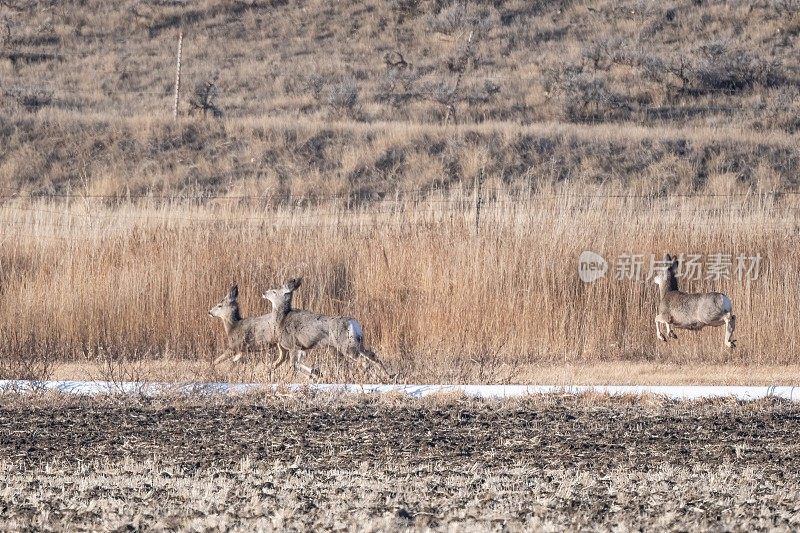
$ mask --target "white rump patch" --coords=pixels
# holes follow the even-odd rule
[[[728,313],[732,312],[732,304],[730,300],[727,296],[727,295],[722,294],[723,311]]]
[[[360,323],[354,319],[350,319],[348,323],[348,328],[350,335],[356,339],[363,339],[363,332]]]

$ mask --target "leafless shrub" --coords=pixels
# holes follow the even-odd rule
[[[778,64],[763,59],[743,49],[728,46],[725,42],[715,41],[700,47],[699,52],[702,57],[695,68],[695,76],[700,90],[718,90],[734,92],[750,89],[758,83],[766,87],[774,86],[778,80],[780,69]]]
[[[303,84],[305,91],[309,93],[315,100],[319,101],[321,98],[321,94],[325,86],[325,77],[315,71],[306,76]]]
[[[327,103],[334,111],[349,115],[353,115],[356,109],[358,103],[359,91],[358,87],[354,79],[348,78],[332,85],[329,89]]]
[[[685,90],[688,88],[691,78],[692,67],[691,63],[687,57],[682,55],[676,58],[667,63],[667,70],[681,82],[681,90]]]
[[[615,110],[625,108],[627,104],[624,96],[612,90],[603,79],[582,74],[581,75],[571,76],[564,81],[564,100],[562,106],[563,113],[568,120],[580,122],[607,118]]]
[[[768,96],[764,101],[762,108],[757,110],[755,121],[755,126],[761,128],[779,128],[790,133],[795,133],[800,132],[800,88],[796,87],[784,87],[771,91]]]
[[[33,381],[45,381],[52,376],[53,365],[53,361],[44,357],[15,356],[11,358],[3,358],[0,362],[0,379],[7,379]]]
[[[53,91],[43,87],[11,87],[4,93],[9,97],[15,101],[29,112],[33,112],[51,104],[53,99]]]
[[[543,89],[549,94],[556,94],[562,91],[565,84],[565,79],[570,79],[582,74],[584,70],[583,66],[578,64],[557,64],[559,65],[547,66],[542,69],[542,81]]]
[[[779,15],[791,17],[800,13],[800,0],[772,0],[771,4],[773,8],[777,11]]]
[[[211,77],[196,84],[192,96],[189,101],[190,109],[190,114],[201,111],[204,117],[210,112],[215,117],[222,117],[222,111],[218,105],[217,100],[219,96],[219,88],[217,84],[218,75],[212,75]]]
[[[645,55],[639,58],[638,65],[641,70],[644,77],[649,80],[661,83],[665,82],[665,80],[669,72],[666,62],[661,57],[653,55]]]
[[[657,55],[643,54],[636,61],[636,65],[641,72],[644,79],[660,84],[668,97],[672,99],[680,92],[687,92],[690,87],[690,83],[693,78],[693,67],[688,58],[683,55],[677,55],[671,58],[665,58]]]
[[[421,93],[423,97],[439,105],[443,108],[443,116],[450,112],[454,107],[457,99],[456,86],[443,81],[438,81],[434,82],[429,82],[423,85],[421,89]]]
[[[7,17],[3,17],[2,24],[2,28],[0,28],[0,32],[2,32],[2,40],[1,42],[3,46],[8,46],[13,42],[12,33],[12,23],[11,19]]]
[[[27,10],[31,6],[25,5],[29,3],[21,0],[0,0],[0,5],[12,11],[19,13]]]
[[[57,352],[51,341],[35,338],[31,338],[26,344],[25,349],[16,349],[12,352],[0,353],[0,380],[27,380],[36,382],[48,380],[52,375]]]
[[[614,63],[619,63],[624,62],[625,57],[622,40],[616,37],[611,37],[607,38],[600,38],[592,40],[582,48],[582,54],[591,64],[594,70],[606,70]]]
[[[99,377],[92,376],[93,379],[98,379],[107,383],[110,387],[108,392],[112,394],[134,394],[140,396],[144,394],[148,387],[147,383],[146,360],[148,354],[141,355],[134,352],[128,355],[115,355],[100,346],[95,353],[93,358],[99,362]]]
[[[669,58],[653,54],[641,53],[636,60],[635,63],[641,72],[644,79],[661,84],[668,93],[672,90],[688,91],[695,76],[695,71],[692,62],[684,55],[676,52],[675,56]]]
[[[467,100],[471,105],[491,103],[500,91],[501,87],[492,80],[486,79],[482,85],[472,90],[467,96]]]
[[[582,48],[582,55],[589,60],[595,70],[603,67],[604,60],[608,57],[606,46],[606,40],[597,40],[589,43]],[[606,64],[605,68],[607,68]]]
[[[472,33],[469,40],[456,49],[455,53],[446,59],[445,64],[449,72],[462,74],[469,67],[476,68],[477,57],[472,40]]]
[[[416,83],[419,79],[420,75],[417,69],[413,68],[389,68],[384,77],[378,85],[376,95],[377,100],[384,103],[387,103],[393,107],[398,108],[410,101],[421,98],[421,93],[415,87]]]
[[[462,30],[468,25],[469,19],[468,11],[465,4],[459,2],[451,5],[443,9],[436,15],[429,18],[428,25],[432,31],[450,35]]]
[[[402,23],[408,18],[412,18],[420,14],[422,5],[422,0],[392,0],[391,3],[392,10],[395,12],[398,23]]]
[[[429,16],[427,23],[429,30],[447,35],[456,36],[467,30],[474,32],[481,36],[488,32],[492,27],[499,23],[499,16],[496,11],[485,7],[481,7],[465,2],[458,1],[440,10],[437,14]]]

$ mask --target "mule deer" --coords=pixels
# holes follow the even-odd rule
[[[210,316],[220,318],[223,323],[227,340],[227,348],[223,354],[214,361],[215,366],[227,359],[232,357],[232,362],[238,362],[243,356],[245,352],[261,352],[277,344],[276,325],[274,312],[269,314],[255,317],[241,318],[238,302],[238,285],[233,285],[227,295],[215,306],[208,311]]]
[[[660,297],[658,313],[655,319],[657,338],[667,343],[667,339],[662,332],[660,326],[665,324],[667,336],[677,339],[677,335],[672,331],[672,327],[693,330],[700,330],[706,326],[715,326],[726,325],[724,343],[729,348],[735,348],[735,341],[732,337],[735,329],[736,318],[732,313],[732,303],[726,294],[715,292],[692,294],[684,293],[679,290],[676,274],[678,266],[678,258],[666,254],[664,262],[670,265],[653,279],[659,287]]]
[[[298,278],[289,281],[281,288],[267,290],[262,297],[270,301],[273,307],[278,334],[278,344],[279,356],[274,366],[276,369],[285,362],[288,356],[293,354],[294,369],[310,376],[320,376],[319,370],[302,364],[307,351],[319,346],[326,346],[334,349],[340,354],[362,362],[366,368],[368,363],[380,369],[387,377],[394,378],[375,354],[364,346],[362,327],[358,321],[348,317],[323,315],[304,310],[292,309],[293,292],[300,286],[302,280]]]

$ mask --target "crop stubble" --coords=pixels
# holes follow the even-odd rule
[[[607,529],[618,525],[681,528],[793,528],[798,521],[798,447],[800,407],[779,401],[676,403],[653,399],[608,399],[600,397],[551,397],[499,402],[449,398],[415,399],[321,396],[313,397],[253,397],[225,400],[22,399],[7,395],[0,404],[0,461],[6,474],[1,489],[0,523],[9,528],[186,527],[267,528],[387,528],[432,526],[471,529],[589,526]]]

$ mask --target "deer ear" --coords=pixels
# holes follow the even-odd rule
[[[667,263],[671,263],[673,259],[672,258],[670,254],[665,254],[664,258],[664,262]]]
[[[302,282],[302,278],[293,278],[287,282],[286,287],[288,290],[293,291],[300,287],[300,286]]]
[[[230,289],[228,296],[229,301],[235,301],[238,297],[238,285],[234,284]]]

